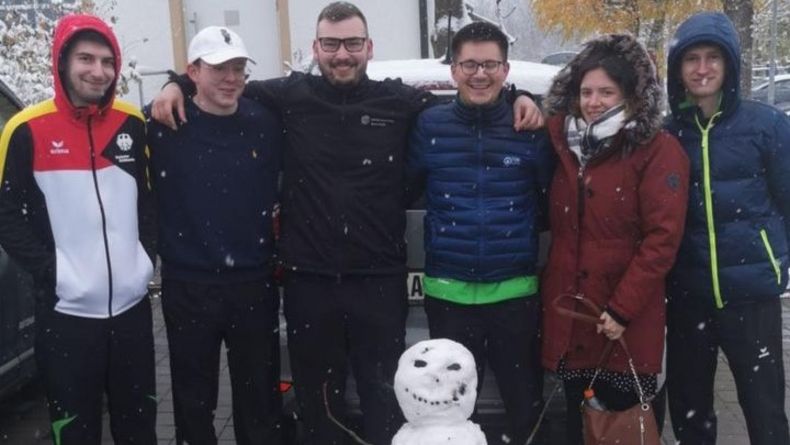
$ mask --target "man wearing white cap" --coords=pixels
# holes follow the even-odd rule
[[[169,343],[177,444],[217,444],[213,421],[217,403],[219,356],[222,341],[227,347],[232,390],[235,439],[238,444],[283,444],[280,423],[281,401],[277,388],[279,372],[278,294],[271,282],[273,249],[272,212],[275,199],[282,130],[275,116],[258,103],[241,97],[246,77],[246,64],[251,61],[240,37],[229,28],[213,26],[201,30],[191,41],[188,52],[188,73],[198,92],[185,104],[189,122],[176,132],[154,121],[149,125],[153,185],[158,198],[159,234],[159,254],[162,260],[162,303]]]

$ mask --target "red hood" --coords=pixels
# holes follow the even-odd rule
[[[121,64],[121,52],[116,38],[110,27],[101,19],[92,15],[80,14],[72,14],[63,17],[58,23],[53,35],[52,62],[56,104],[59,109],[69,110],[79,116],[90,114],[101,113],[111,107],[115,96],[115,88],[119,76]],[[68,97],[60,74],[59,65],[61,61],[61,53],[66,45],[77,33],[86,30],[92,30],[98,32],[108,40],[115,57],[115,77],[106,94],[99,105],[81,109],[74,107]]]

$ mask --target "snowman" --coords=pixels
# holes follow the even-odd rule
[[[407,421],[393,438],[392,445],[486,445],[485,436],[478,425],[468,420],[473,411],[477,395],[477,374],[473,355],[462,345],[449,339],[434,339],[419,342],[405,351],[400,358],[394,380],[394,388],[399,405]]]

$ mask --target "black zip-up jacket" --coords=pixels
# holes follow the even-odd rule
[[[244,95],[280,112],[285,132],[281,199],[281,229],[278,259],[289,270],[336,276],[398,273],[405,270],[405,159],[410,129],[420,111],[436,102],[434,96],[405,85],[399,80],[374,81],[365,77],[353,88],[337,88],[320,76],[296,72],[287,77],[248,83]],[[188,95],[195,89],[182,75],[177,81]]]

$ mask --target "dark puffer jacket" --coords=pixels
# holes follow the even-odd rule
[[[544,132],[514,132],[512,107],[501,97],[488,107],[469,107],[458,101],[429,109],[420,114],[412,139],[409,166],[410,176],[426,179],[427,213],[425,219],[426,276],[448,278],[469,282],[496,282],[519,276],[534,275],[538,249],[538,235],[541,210],[554,166],[552,151]]]
[[[595,368],[609,339],[597,333],[595,325],[579,322],[558,313],[554,308],[563,296],[581,294],[605,309],[626,326],[624,335],[638,373],[655,373],[660,372],[664,338],[665,312],[664,286],[666,275],[672,266],[682,235],[687,199],[688,161],[676,139],[661,130],[660,112],[661,90],[657,83],[653,65],[643,47],[629,35],[608,35],[592,41],[556,78],[547,99],[549,114],[549,134],[559,157],[559,165],[552,181],[549,208],[552,244],[540,291],[544,305],[542,362],[548,369],[556,369],[563,358],[568,370]],[[620,53],[635,67],[638,78],[635,93],[625,100],[627,118],[624,126],[615,136],[610,148],[592,157],[583,168],[568,146],[564,120],[568,114],[579,116],[578,104],[579,88],[571,79],[588,58],[602,51]],[[605,368],[623,373],[628,369],[625,356],[619,348],[615,348]]]
[[[782,113],[769,106],[739,98],[740,54],[737,35],[729,19],[722,13],[701,13],[690,19],[678,29],[669,52],[668,69],[668,88],[672,116],[666,128],[680,140],[691,161],[691,183],[685,236],[668,283],[668,294],[671,299],[703,298],[720,308],[725,305],[778,297],[786,287],[788,264],[788,224],[790,216],[790,122]],[[720,108],[709,124],[697,107],[687,102],[680,72],[682,54],[690,47],[701,42],[714,43],[722,48],[726,61],[726,71]]]

